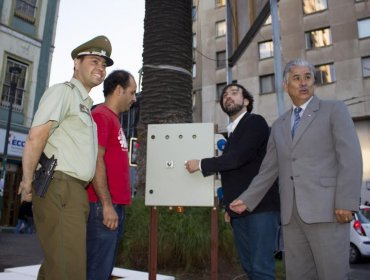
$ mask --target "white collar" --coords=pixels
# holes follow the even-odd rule
[[[234,121],[229,123],[227,127],[228,135],[230,135],[235,129],[242,118],[247,112],[246,110],[245,112],[244,112],[237,117]]]
[[[299,107],[302,109],[302,114],[303,112],[306,108],[312,99],[313,97],[312,95],[311,98],[303,104],[300,106]],[[294,110],[294,109],[298,107],[299,106],[294,105],[293,103],[293,112]]]

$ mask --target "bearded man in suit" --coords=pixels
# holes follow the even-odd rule
[[[292,99],[293,107],[274,122],[268,142],[267,151],[259,172],[246,191],[230,204],[230,208],[237,213],[253,211],[267,191],[269,184],[279,177],[281,212],[285,252],[286,280],[304,279],[349,279],[349,224],[352,219],[352,212],[358,210],[359,206],[362,181],[362,159],[360,145],[352,119],[344,103],[336,100],[321,100],[314,95],[315,67],[303,59],[295,59],[287,64],[284,71],[284,89]]]
[[[252,180],[257,174],[266,151],[266,147],[269,135],[269,128],[265,120],[262,116],[250,113],[253,109],[253,96],[240,84],[229,84],[223,90],[220,99],[220,105],[222,109],[229,117],[231,122],[228,127],[229,137],[221,156],[199,160],[187,160],[186,167],[190,173],[200,170],[206,176],[219,172],[221,176],[223,195],[223,200],[226,206],[226,217],[231,223],[238,252],[242,267],[251,280],[258,280],[275,279],[275,269],[274,252],[276,248],[277,233],[279,225],[279,203],[278,186],[273,181],[268,187],[273,186],[266,194],[261,202],[252,213],[245,211],[238,214],[231,211],[227,206],[246,189]]]

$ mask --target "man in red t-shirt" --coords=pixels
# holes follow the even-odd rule
[[[109,279],[115,263],[118,247],[124,231],[125,211],[124,205],[131,203],[131,198],[127,141],[119,120],[119,114],[129,110],[131,106],[136,100],[136,83],[133,76],[125,70],[116,70],[109,75],[105,80],[103,90],[105,98],[104,104],[99,105],[92,111],[92,115],[97,126],[98,138],[98,152],[95,177],[87,189],[90,205],[90,211],[87,228],[87,280],[104,280]]]

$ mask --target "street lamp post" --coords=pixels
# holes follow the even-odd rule
[[[2,172],[0,180],[0,213],[1,213],[3,205],[3,197],[5,186],[6,171],[6,167],[8,155],[8,147],[9,137],[11,122],[12,115],[13,105],[15,98],[16,90],[19,76],[21,72],[21,68],[17,67],[18,66],[14,66],[9,68],[10,76],[10,80],[9,101],[9,105],[7,125],[6,130],[6,134],[4,144],[4,148],[2,164]]]

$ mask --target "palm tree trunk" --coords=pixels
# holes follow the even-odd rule
[[[146,0],[146,7],[144,23],[143,79],[142,86],[142,97],[140,105],[140,119],[138,127],[138,135],[140,146],[138,154],[138,194],[144,195],[146,164],[146,156],[147,128],[148,124],[175,123],[187,123],[192,122],[192,77],[191,73],[192,65],[192,20],[191,18],[192,0]]]

